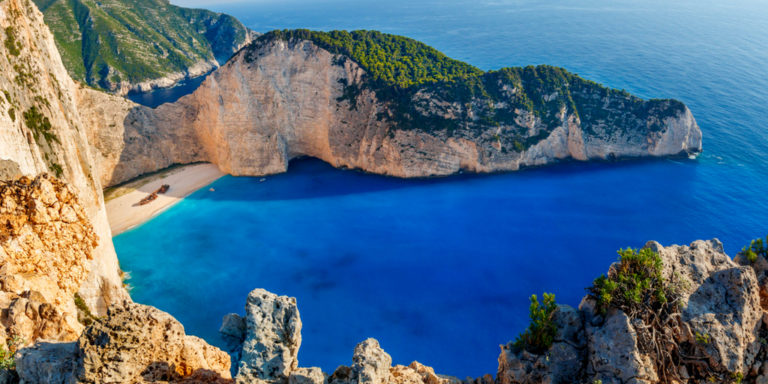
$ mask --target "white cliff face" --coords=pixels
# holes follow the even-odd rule
[[[511,171],[570,159],[582,161],[631,157],[663,156],[697,153],[701,150],[701,133],[690,111],[685,107],[675,115],[660,119],[651,113],[644,124],[641,117],[625,119],[618,113],[620,123],[632,125],[616,127],[602,121],[582,122],[579,116],[563,107],[553,130],[531,112],[517,110],[518,117],[513,125],[485,128],[476,124],[473,107],[424,91],[414,93],[412,103],[420,113],[450,119],[474,128],[452,132],[429,126],[405,129],[393,118],[382,117],[393,113],[391,103],[380,99],[365,83],[365,71],[351,60],[343,60],[309,41],[287,42],[279,39],[255,44],[242,50],[224,66],[208,77],[198,90],[174,103],[151,109],[115,99],[103,104],[101,95],[85,90],[97,98],[81,108],[91,110],[102,108],[98,121],[114,120],[107,125],[91,124],[91,137],[97,158],[104,159],[101,174],[102,184],[111,185],[174,163],[209,160],[229,174],[255,176],[285,172],[291,159],[304,156],[317,157],[335,166],[400,177],[418,177],[450,175],[463,170],[475,172]],[[521,129],[526,130],[529,138],[539,137],[544,132],[550,132],[522,150],[502,138]],[[358,87],[359,92],[350,98],[349,86]],[[621,100],[614,111],[623,112]],[[586,98],[611,97],[587,94]]]
[[[90,274],[81,286],[80,293],[92,309],[103,314],[109,302],[127,297],[120,280],[119,269],[104,208],[100,182],[96,176],[83,121],[79,114],[74,91],[76,87],[64,68],[52,36],[43,22],[42,16],[30,0],[4,0],[0,4],[0,38],[14,43],[0,45],[0,92],[0,167],[4,176],[35,175],[45,172],[58,175],[74,188],[99,240],[89,265]]]

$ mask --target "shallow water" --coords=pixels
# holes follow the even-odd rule
[[[219,344],[216,331],[225,312],[243,312],[245,297],[255,286],[297,297],[304,325],[300,364],[331,371],[339,364],[349,364],[355,343],[374,336],[399,364],[418,360],[444,373],[463,377],[496,372],[498,345],[511,340],[527,325],[528,295],[545,291],[556,293],[559,302],[577,305],[587,285],[616,258],[615,249],[628,246],[637,247],[652,239],[668,244],[718,237],[732,255],[752,238],[766,234],[768,164],[764,161],[768,131],[763,116],[768,110],[768,7],[759,2],[645,1],[548,1],[545,6],[533,1],[392,1],[382,6],[370,1],[263,1],[249,5],[219,4],[209,8],[234,14],[255,30],[302,27],[317,29],[366,28],[407,35],[425,41],[450,55],[486,69],[540,63],[559,65],[590,79],[646,97],[675,97],[687,103],[704,131],[704,153],[697,161],[677,160],[588,164],[571,163],[510,174],[456,177],[432,180],[400,180],[335,169],[313,159],[293,163],[288,173],[266,179],[226,177],[214,183],[215,192],[201,190],[149,223],[114,238],[122,266],[131,273],[134,299],[166,310],[182,321],[189,332]]]

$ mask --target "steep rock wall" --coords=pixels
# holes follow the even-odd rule
[[[242,50],[225,65],[207,78],[198,90],[174,103],[151,109],[123,102],[111,101],[118,106],[105,108],[112,113],[119,110],[115,127],[97,128],[91,133],[96,149],[106,161],[101,170],[101,183],[111,185],[171,164],[193,161],[211,161],[223,171],[235,175],[262,175],[283,172],[291,159],[303,156],[317,157],[335,166],[400,177],[419,177],[449,175],[463,170],[475,172],[509,171],[570,159],[585,160],[694,154],[701,150],[701,132],[688,107],[672,113],[674,101],[656,101],[640,108],[647,116],[636,113],[636,99],[602,95],[598,87],[582,87],[573,94],[595,105],[608,119],[586,118],[565,107],[561,109],[554,124],[543,120],[537,113],[516,109],[514,123],[490,127],[483,125],[480,114],[490,101],[479,97],[464,104],[429,87],[407,96],[415,114],[423,118],[450,122],[462,129],[445,129],[425,124],[414,127],[405,127],[393,100],[383,99],[366,82],[366,71],[353,61],[331,53],[309,41],[278,40],[258,41]],[[498,91],[512,96],[520,90],[500,81]],[[521,133],[529,144],[523,148],[515,138]],[[503,108],[504,100],[495,107]]]
[[[4,42],[0,47],[0,135],[0,173],[7,177],[26,175],[32,176],[47,172],[58,176],[73,187],[99,240],[89,264],[89,274],[80,287],[80,293],[90,307],[103,314],[109,302],[126,298],[127,294],[122,287],[117,259],[111,240],[111,234],[104,209],[101,184],[96,175],[84,126],[79,114],[74,91],[76,87],[64,68],[52,36],[43,22],[42,15],[29,0],[5,0],[0,3],[0,37]]]

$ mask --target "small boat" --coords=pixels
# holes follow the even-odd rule
[[[211,192],[215,192],[215,190],[212,186],[209,190]]]
[[[260,182],[264,182],[268,179],[265,178],[262,178],[258,181]]]
[[[142,206],[145,205],[146,205],[153,201],[157,199],[158,196],[156,192],[154,192],[151,194],[139,201],[138,205]]]
[[[166,184],[164,184],[155,192],[159,194],[163,194],[165,193],[170,189],[170,185]]]

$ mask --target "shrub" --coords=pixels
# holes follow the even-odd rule
[[[768,258],[768,247],[765,245],[768,244],[768,237],[766,237],[765,243],[762,238],[759,238],[751,241],[749,246],[744,247],[740,253],[745,256],[750,263],[755,263],[759,257]]]
[[[13,27],[9,26],[5,30],[6,38],[5,42],[5,46],[9,53],[13,56],[19,56],[21,52],[20,51],[20,44],[16,40],[14,32]]]
[[[87,326],[91,324],[98,319],[95,315],[93,315],[84,300],[79,294],[75,293],[74,298],[75,305],[78,310],[78,321]]]
[[[550,293],[544,293],[541,304],[535,294],[530,297],[530,316],[531,322],[527,330],[518,336],[514,344],[515,348],[520,350],[524,349],[532,353],[541,354],[547,351],[551,347],[557,331],[557,327],[553,320],[553,315],[557,307],[555,300],[555,295]]]
[[[607,275],[602,275],[594,280],[593,286],[588,289],[588,294],[597,302],[597,311],[603,315],[609,308],[618,308],[630,315],[635,312],[648,309],[655,310],[659,309],[670,300],[670,295],[677,295],[678,288],[676,284],[666,281],[662,275],[662,262],[659,254],[647,248],[639,250],[628,248],[618,251],[620,263]]]
[[[6,346],[0,346],[0,370],[14,370],[16,362],[15,363],[16,352],[24,343],[23,339],[17,336],[14,336],[6,342]]]
[[[42,135],[47,142],[52,143],[52,142],[61,143],[53,131],[50,121],[46,116],[42,114],[35,105],[28,110],[23,113],[24,120],[27,127],[31,130],[36,141],[39,141],[39,136]]]

